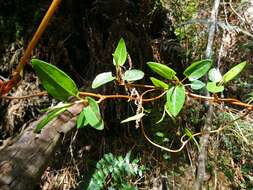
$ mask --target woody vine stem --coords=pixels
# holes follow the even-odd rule
[[[53,0],[53,1],[50,6],[44,17],[39,26],[33,37],[23,55],[20,60],[19,64],[17,65],[16,69],[12,74],[11,80],[0,83],[0,96],[5,94],[7,93],[15,86],[19,83],[23,76],[23,71],[24,67],[29,60],[32,52],[42,35],[49,23],[51,19],[61,2],[61,0]]]
[[[148,88],[149,90],[144,91],[141,95],[140,97],[135,97],[127,95],[105,95],[87,92],[81,92],[79,93],[80,97],[85,97],[89,96],[91,97],[98,98],[99,103],[105,100],[110,99],[125,99],[133,101],[138,100],[140,101],[140,105],[142,106],[142,103],[146,103],[154,101],[159,99],[163,97],[166,93],[166,91],[163,91],[160,95],[150,98],[143,98],[143,96],[149,92],[156,90],[162,91],[160,90],[162,89],[158,89],[154,86],[149,85],[131,84],[124,84],[124,85],[133,87],[133,86],[137,87]],[[216,133],[221,131],[225,129],[226,126],[234,122],[239,119],[241,119],[247,115],[253,110],[253,106],[235,99],[227,98],[223,98],[203,96],[191,93],[187,92],[188,97],[196,99],[200,101],[208,101],[211,103],[219,104],[222,103],[226,103],[234,105],[238,105],[242,107],[243,108],[248,110],[244,115],[234,120],[215,130],[210,131],[210,133]],[[189,137],[185,140],[186,135],[184,135],[180,138],[180,142],[182,143],[181,147],[177,149],[170,149],[157,144],[150,139],[147,135],[144,129],[144,127],[142,119],[140,121],[142,134],[146,139],[149,142],[153,145],[165,151],[173,153],[180,152],[191,139],[197,136],[201,135],[205,135],[205,133],[203,132],[196,133]],[[25,96],[17,96],[19,97],[11,96],[2,96],[2,98],[11,100],[14,99],[26,99],[35,97],[44,96],[48,95],[49,94],[45,91]]]

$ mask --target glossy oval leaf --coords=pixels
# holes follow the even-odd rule
[[[92,127],[99,123],[100,119],[94,110],[89,106],[88,106],[84,108],[84,112],[85,118],[86,118],[88,122]]]
[[[226,83],[233,79],[234,78],[243,70],[246,65],[246,61],[243,62],[237,65],[232,68],[226,73],[224,74],[223,79],[224,83]]]
[[[176,78],[176,72],[174,70],[167,66],[163,64],[154,62],[149,62],[147,63],[150,68],[155,72],[161,76],[169,80],[177,79]]]
[[[176,120],[174,116],[172,115],[168,109],[167,105],[167,101],[164,107],[166,108],[164,108],[165,112],[166,113],[167,113],[170,118],[171,118],[174,123],[176,122]]]
[[[43,127],[47,126],[46,125],[60,114],[65,111],[68,107],[65,106],[65,107],[56,108],[53,110],[47,113],[47,115],[39,122],[34,130],[35,133],[39,133]]]
[[[103,130],[104,128],[104,122],[102,118],[99,122],[100,123],[98,123],[94,126],[92,127],[98,130]]]
[[[123,123],[129,122],[132,121],[139,120],[146,114],[142,113],[139,113],[139,114],[132,116],[120,122]]]
[[[83,127],[87,125],[88,125],[88,121],[86,120],[84,110],[82,110],[82,111],[79,115],[77,119],[77,127],[78,129]]]
[[[94,89],[100,87],[100,86],[112,81],[116,78],[112,76],[112,72],[103,72],[105,73],[98,74],[95,78],[92,83],[92,88]]]
[[[78,89],[74,81],[65,73],[64,72],[53,65],[37,59],[32,59],[31,63],[36,73],[41,81],[43,86],[49,94],[53,96],[55,98],[61,100],[66,100],[71,96],[78,96]]]
[[[167,92],[167,98],[166,107],[169,112],[170,112],[173,117],[176,117],[179,113],[183,107],[185,100],[185,87],[183,85],[179,85],[175,87],[171,87]]]
[[[205,85],[206,84],[199,80],[195,80],[191,82],[190,85],[193,90],[198,90],[204,87]]]
[[[88,123],[94,128],[98,130],[102,130],[104,127],[104,123],[101,117],[100,111],[99,107],[97,103],[93,98],[89,97],[87,97],[88,103],[89,105],[83,109],[85,117]]]
[[[211,67],[212,65],[212,60],[208,59],[204,60],[203,60],[192,63],[189,67],[187,67],[183,74],[191,81],[198,79],[205,75]]]
[[[130,70],[127,70],[124,74],[123,79],[129,82],[131,82],[139,80],[143,78],[144,76],[144,72],[140,70],[134,69]]]
[[[162,81],[153,77],[150,77],[151,82],[152,82],[155,87],[164,89],[168,89],[168,87],[169,85]]]
[[[127,51],[124,39],[122,38],[121,37],[120,41],[119,41],[114,53],[113,52],[113,56],[114,62],[113,63],[117,66],[123,66],[126,61],[127,57]]]
[[[208,77],[210,81],[215,82],[220,82],[222,80],[222,76],[219,70],[215,68],[212,68],[208,73]]]
[[[208,82],[206,88],[207,86],[207,89],[209,92],[216,93],[224,91],[224,86],[217,86],[217,83],[215,82]]]

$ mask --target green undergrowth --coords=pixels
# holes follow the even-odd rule
[[[239,119],[243,113],[228,113],[225,112],[217,114],[215,122],[219,121],[218,123],[222,121],[223,124],[227,123],[223,131],[219,134],[217,134],[217,138],[212,143],[219,147],[219,154],[214,153],[211,157],[216,159],[216,165],[218,165],[219,170],[223,172],[230,182],[231,183],[230,187],[237,189],[253,189],[253,175],[252,173],[253,169],[252,164],[253,156],[253,144],[252,146],[253,138],[253,128],[252,121],[250,117],[246,117],[243,119]],[[230,122],[235,121],[232,123]]]
[[[87,183],[85,189],[90,190],[96,190],[107,189],[114,190],[118,189],[127,190],[134,190],[138,189],[134,182],[136,180],[139,178],[143,177],[143,173],[145,169],[144,165],[140,165],[139,160],[137,159],[130,160],[131,152],[128,152],[125,157],[121,156],[116,156],[111,153],[105,154],[96,164],[96,168],[88,184]]]

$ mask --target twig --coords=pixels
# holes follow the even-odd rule
[[[200,151],[198,159],[197,177],[194,185],[194,189],[198,190],[202,189],[202,186],[205,180],[206,172],[207,152],[208,145],[211,128],[212,124],[213,111],[213,107],[210,103],[209,105],[208,103],[209,107],[205,124],[203,128],[203,134],[200,139]],[[219,3],[220,5],[220,0],[215,0],[214,3],[211,14],[211,18],[210,19],[212,24],[210,25],[209,30],[208,42],[206,50],[206,58],[210,59],[212,56],[212,50],[215,33],[216,22],[218,13]]]
[[[163,92],[159,95],[155,97],[147,99],[144,99],[143,96],[151,92],[156,90],[160,90],[161,89],[152,88],[152,86],[148,86],[149,89],[143,92],[140,97],[136,97],[125,95],[104,95],[86,92],[80,92],[79,95],[84,97],[89,96],[93,97],[98,98],[100,102],[105,100],[108,99],[115,99],[119,98],[131,100],[138,100],[140,101],[140,105],[142,108],[142,103],[145,102],[150,102],[160,98],[165,95],[166,91]],[[250,108],[252,109],[248,109],[246,113],[239,117],[228,123],[224,126],[217,129],[209,132],[210,133],[216,133],[221,131],[225,129],[225,126],[245,117],[247,115],[253,110],[251,105],[241,102],[238,100],[230,98],[225,99],[225,98],[212,97],[208,97],[191,93],[187,92],[188,96],[193,98],[202,100],[220,103],[221,102],[227,102],[233,104],[235,103],[245,108]],[[145,132],[142,120],[141,123],[141,127],[142,133],[146,140],[156,147],[157,147],[168,152],[177,153],[175,152],[180,152],[193,137],[201,135],[205,135],[205,133],[203,132],[196,133],[194,134],[186,140],[183,139],[187,136],[183,135],[180,140],[182,144],[180,148],[176,149],[170,149],[157,144],[151,140],[150,139]],[[2,98],[13,100],[11,99],[24,99],[36,97],[40,96],[44,96],[48,95],[46,91],[45,91],[34,94],[23,96],[13,97],[15,96],[2,96]],[[82,99],[75,102],[76,103],[80,103],[86,100]],[[143,111],[145,109],[142,109],[142,113]]]
[[[53,15],[61,2],[61,0],[53,0],[53,1],[50,6],[33,37],[24,53],[24,54],[21,58],[19,63],[17,66],[15,71],[13,72],[12,77],[9,81],[4,82],[4,84],[0,85],[1,89],[0,90],[0,96],[9,92],[13,86],[17,85],[22,78],[23,72],[23,68],[30,58],[32,52],[46,28]]]
[[[186,140],[183,139],[186,137],[186,134],[181,137],[180,140],[182,144],[180,148],[178,149],[170,149],[157,144],[150,139],[145,132],[144,127],[142,120],[141,121],[141,128],[143,135],[146,139],[149,142],[154,146],[161,149],[166,151],[168,152],[175,153],[180,152],[191,139],[197,136],[201,135],[205,135],[205,132],[201,132],[193,134],[193,135]],[[237,121],[238,120],[243,118],[251,112],[249,111],[247,112],[241,116],[225,124],[224,125],[224,126],[214,130],[210,130],[209,133],[209,134],[218,133],[223,130],[229,125]],[[203,159],[205,158],[204,156]],[[209,120],[208,122],[210,122]],[[213,109],[213,106],[212,107]],[[207,143],[208,145],[208,142]]]
[[[145,132],[143,122],[141,118],[140,120],[141,126],[141,130],[143,135],[149,143],[150,143],[154,146],[159,148],[168,152],[170,152],[174,153],[179,152],[183,149],[190,139],[189,137],[187,140],[183,141],[184,136],[182,136],[181,141],[182,144],[180,148],[175,150],[167,148],[157,144],[148,138],[147,134]],[[139,105],[142,109],[141,112],[145,111],[144,110],[143,106],[142,108],[143,96],[149,92],[153,91],[155,89],[150,89],[142,93],[139,99]]]
[[[104,95],[91,93],[85,92],[80,92],[80,96],[90,96],[98,98],[102,100],[109,99],[125,99],[134,100],[138,100],[138,97],[135,97],[127,95],[119,95],[121,94],[117,95],[118,94],[114,95]],[[142,99],[143,102],[149,102],[159,99],[163,96],[165,95],[166,91],[165,91],[159,95],[155,97],[146,99]],[[151,89],[154,90],[156,89]]]
[[[216,103],[220,104],[221,103],[225,103],[239,106],[248,110],[251,111],[253,110],[253,105],[239,101],[239,100],[231,98],[223,98],[206,96],[195,94],[190,92],[186,92],[186,94],[187,96],[198,100],[205,101],[209,101],[209,103]],[[105,100],[106,99],[115,99],[119,98],[120,99],[137,100],[139,98],[127,95],[105,95],[93,93],[85,92],[81,92],[79,93],[81,97],[89,96],[94,97],[100,99],[100,102]],[[45,91],[41,92],[34,94],[22,96],[2,96],[1,98],[9,100],[18,99],[26,99],[43,96],[47,96],[49,94]],[[160,95],[157,96],[152,98],[142,99],[143,102],[150,102],[159,99],[166,94],[167,91],[163,91]],[[161,90],[159,89],[153,88],[153,87],[149,85],[140,85],[140,87],[144,87],[148,86],[149,89],[156,90]]]
[[[22,96],[3,96],[0,98],[12,100],[15,99],[27,99],[37,97],[43,96],[47,96],[49,94],[45,91],[41,92],[34,94]]]
[[[141,121],[141,128],[143,136],[147,139],[146,140],[154,146],[168,152],[176,153],[181,151],[189,141],[190,139],[189,137],[187,140],[183,141],[183,139],[184,135],[181,139],[181,142],[182,144],[180,148],[178,149],[170,149],[162,146],[155,143],[151,140],[150,139],[145,132],[142,120]]]

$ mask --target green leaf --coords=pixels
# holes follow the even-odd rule
[[[150,68],[155,72],[161,76],[169,80],[177,79],[176,76],[176,72],[174,70],[167,66],[163,64],[154,62],[149,62],[147,63]]]
[[[155,133],[156,135],[157,136],[162,138],[165,137],[164,133],[162,132],[157,132]]]
[[[114,53],[113,54],[114,62],[116,63],[113,63],[117,66],[123,66],[127,58],[127,51],[124,39],[122,38],[121,37],[120,41],[119,41]]]
[[[66,100],[71,96],[78,96],[78,89],[76,85],[72,79],[65,73],[53,65],[47,63],[43,61],[36,59],[32,59],[31,63],[38,76],[41,81],[43,86],[47,91],[47,92],[55,98],[61,100]]]
[[[215,68],[212,68],[208,73],[209,80],[211,80],[213,82],[220,82],[222,80],[222,76],[219,70]]]
[[[129,122],[132,121],[139,120],[146,114],[142,113],[139,113],[139,114],[132,116],[120,122],[123,123]]]
[[[224,74],[223,79],[224,83],[226,83],[233,79],[234,78],[243,70],[246,65],[246,61],[243,62],[237,65],[232,68],[226,73]]]
[[[190,85],[193,90],[198,90],[204,87],[205,85],[206,84],[199,80],[195,80],[193,81],[192,81]]]
[[[165,160],[170,160],[171,159],[171,155],[167,153],[165,153],[164,152],[163,157]]]
[[[55,109],[47,113],[47,117],[46,115],[37,125],[34,131],[35,133],[39,133],[43,127],[44,127],[51,121],[60,114],[65,111],[68,107],[64,106],[64,107],[55,108]]]
[[[83,127],[89,124],[88,123],[88,122],[85,117],[85,113],[83,109],[82,111],[78,117],[77,120],[77,127],[78,129]]]
[[[217,87],[216,82],[208,82],[207,85],[207,89],[209,92],[216,93],[224,91],[224,86],[218,86]]]
[[[48,113],[56,109],[57,108],[61,108],[68,107],[72,104],[70,103],[65,103],[61,102],[56,105],[57,106],[50,107],[43,109],[39,110],[41,114],[42,113],[48,112]]]
[[[248,94],[248,96],[253,97],[253,92],[252,92]]]
[[[144,72],[140,70],[134,69],[130,70],[127,70],[124,74],[123,79],[129,82],[130,82],[142,79],[144,76]]]
[[[98,116],[90,106],[88,106],[84,108],[84,110],[85,118],[86,118],[88,122],[92,127],[96,125],[100,122],[100,118]]]
[[[164,89],[168,89],[168,87],[169,85],[162,81],[153,77],[150,77],[151,82],[152,82],[155,87]]]
[[[93,98],[87,97],[88,103],[89,105],[83,109],[84,114],[87,121],[92,127],[98,130],[100,130],[104,129],[104,123],[101,117],[101,116],[98,104],[97,103]]]
[[[112,76],[112,72],[103,72],[105,73],[98,74],[93,81],[92,86],[93,90],[95,88],[97,88],[102,85],[112,81],[116,78]]]
[[[175,118],[174,117],[170,112],[168,109],[167,102],[166,103],[164,107],[166,107],[164,109],[166,113],[167,113],[174,123],[176,122]]]
[[[104,123],[103,119],[101,119],[99,120],[101,121],[92,127],[98,130],[103,130],[104,128]]]
[[[189,137],[189,139],[192,139],[196,145],[198,149],[199,151],[200,149],[199,144],[196,139],[193,135],[193,134],[190,130],[186,128],[185,131],[185,135]]]
[[[166,110],[164,109],[166,109],[164,105],[164,107],[163,114],[159,121],[156,122],[156,124],[157,124],[161,123],[164,119],[166,114]]]
[[[167,100],[166,105],[167,109],[171,114],[174,117],[176,117],[179,113],[183,107],[185,100],[185,89],[183,85],[179,85],[175,87],[171,87],[167,92]]]
[[[183,74],[187,77],[188,77],[190,81],[192,81],[200,78],[206,74],[211,67],[212,65],[212,60],[208,59],[204,60],[203,60],[192,63],[189,67],[187,67]]]

